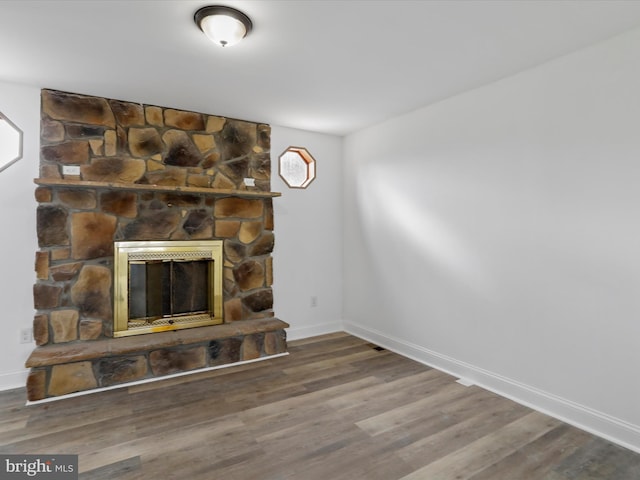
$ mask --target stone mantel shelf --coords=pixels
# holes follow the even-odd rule
[[[241,320],[218,325],[117,338],[111,338],[86,342],[52,344],[38,347],[32,352],[25,365],[30,368],[76,362],[119,355],[131,354],[151,349],[158,349],[183,345],[189,345],[208,342],[214,340],[249,334],[270,332],[290,327],[287,323],[274,317],[256,320]]]
[[[232,196],[250,198],[270,198],[282,196],[280,192],[270,192],[247,190],[213,189],[214,188],[161,185],[136,184],[126,183],[103,182],[63,179],[43,178],[38,178],[33,180],[37,185],[54,187],[77,188],[111,189],[118,190],[141,191],[169,192],[176,193],[203,194],[213,196]]]

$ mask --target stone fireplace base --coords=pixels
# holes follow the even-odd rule
[[[136,381],[209,367],[231,364],[286,352],[286,323],[276,318],[247,321],[238,321],[228,324],[120,338],[113,338],[83,343],[58,345],[54,344],[39,347],[31,354],[26,364],[31,370],[27,383],[28,401],[35,401],[81,391],[114,386]]]

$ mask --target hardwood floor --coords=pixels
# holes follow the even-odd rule
[[[281,480],[287,479],[472,480],[628,480],[640,478],[640,455],[632,452],[477,387],[463,387],[450,376],[387,351],[378,351],[364,341],[343,333],[290,342],[290,356],[28,407],[24,407],[24,389],[0,392],[0,453],[78,454],[81,479]]]

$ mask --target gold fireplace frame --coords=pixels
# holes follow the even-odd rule
[[[114,242],[114,320],[113,337],[120,337],[212,325],[223,323],[223,240],[207,240],[205,241],[130,241]],[[169,258],[176,258],[192,260],[214,260],[209,272],[212,287],[210,293],[210,304],[214,306],[211,314],[182,315],[178,317],[171,317],[171,320],[161,319],[140,325],[130,321],[129,314],[129,268],[130,262],[140,260],[160,260]]]

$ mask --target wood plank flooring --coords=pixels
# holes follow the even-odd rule
[[[387,351],[377,350],[365,341],[343,333],[290,342],[290,356],[245,365],[26,407],[24,388],[0,393],[0,452],[32,454],[78,454],[81,479],[298,480],[449,480],[457,479],[480,480],[640,480],[640,455],[477,387],[463,387],[450,376]]]

